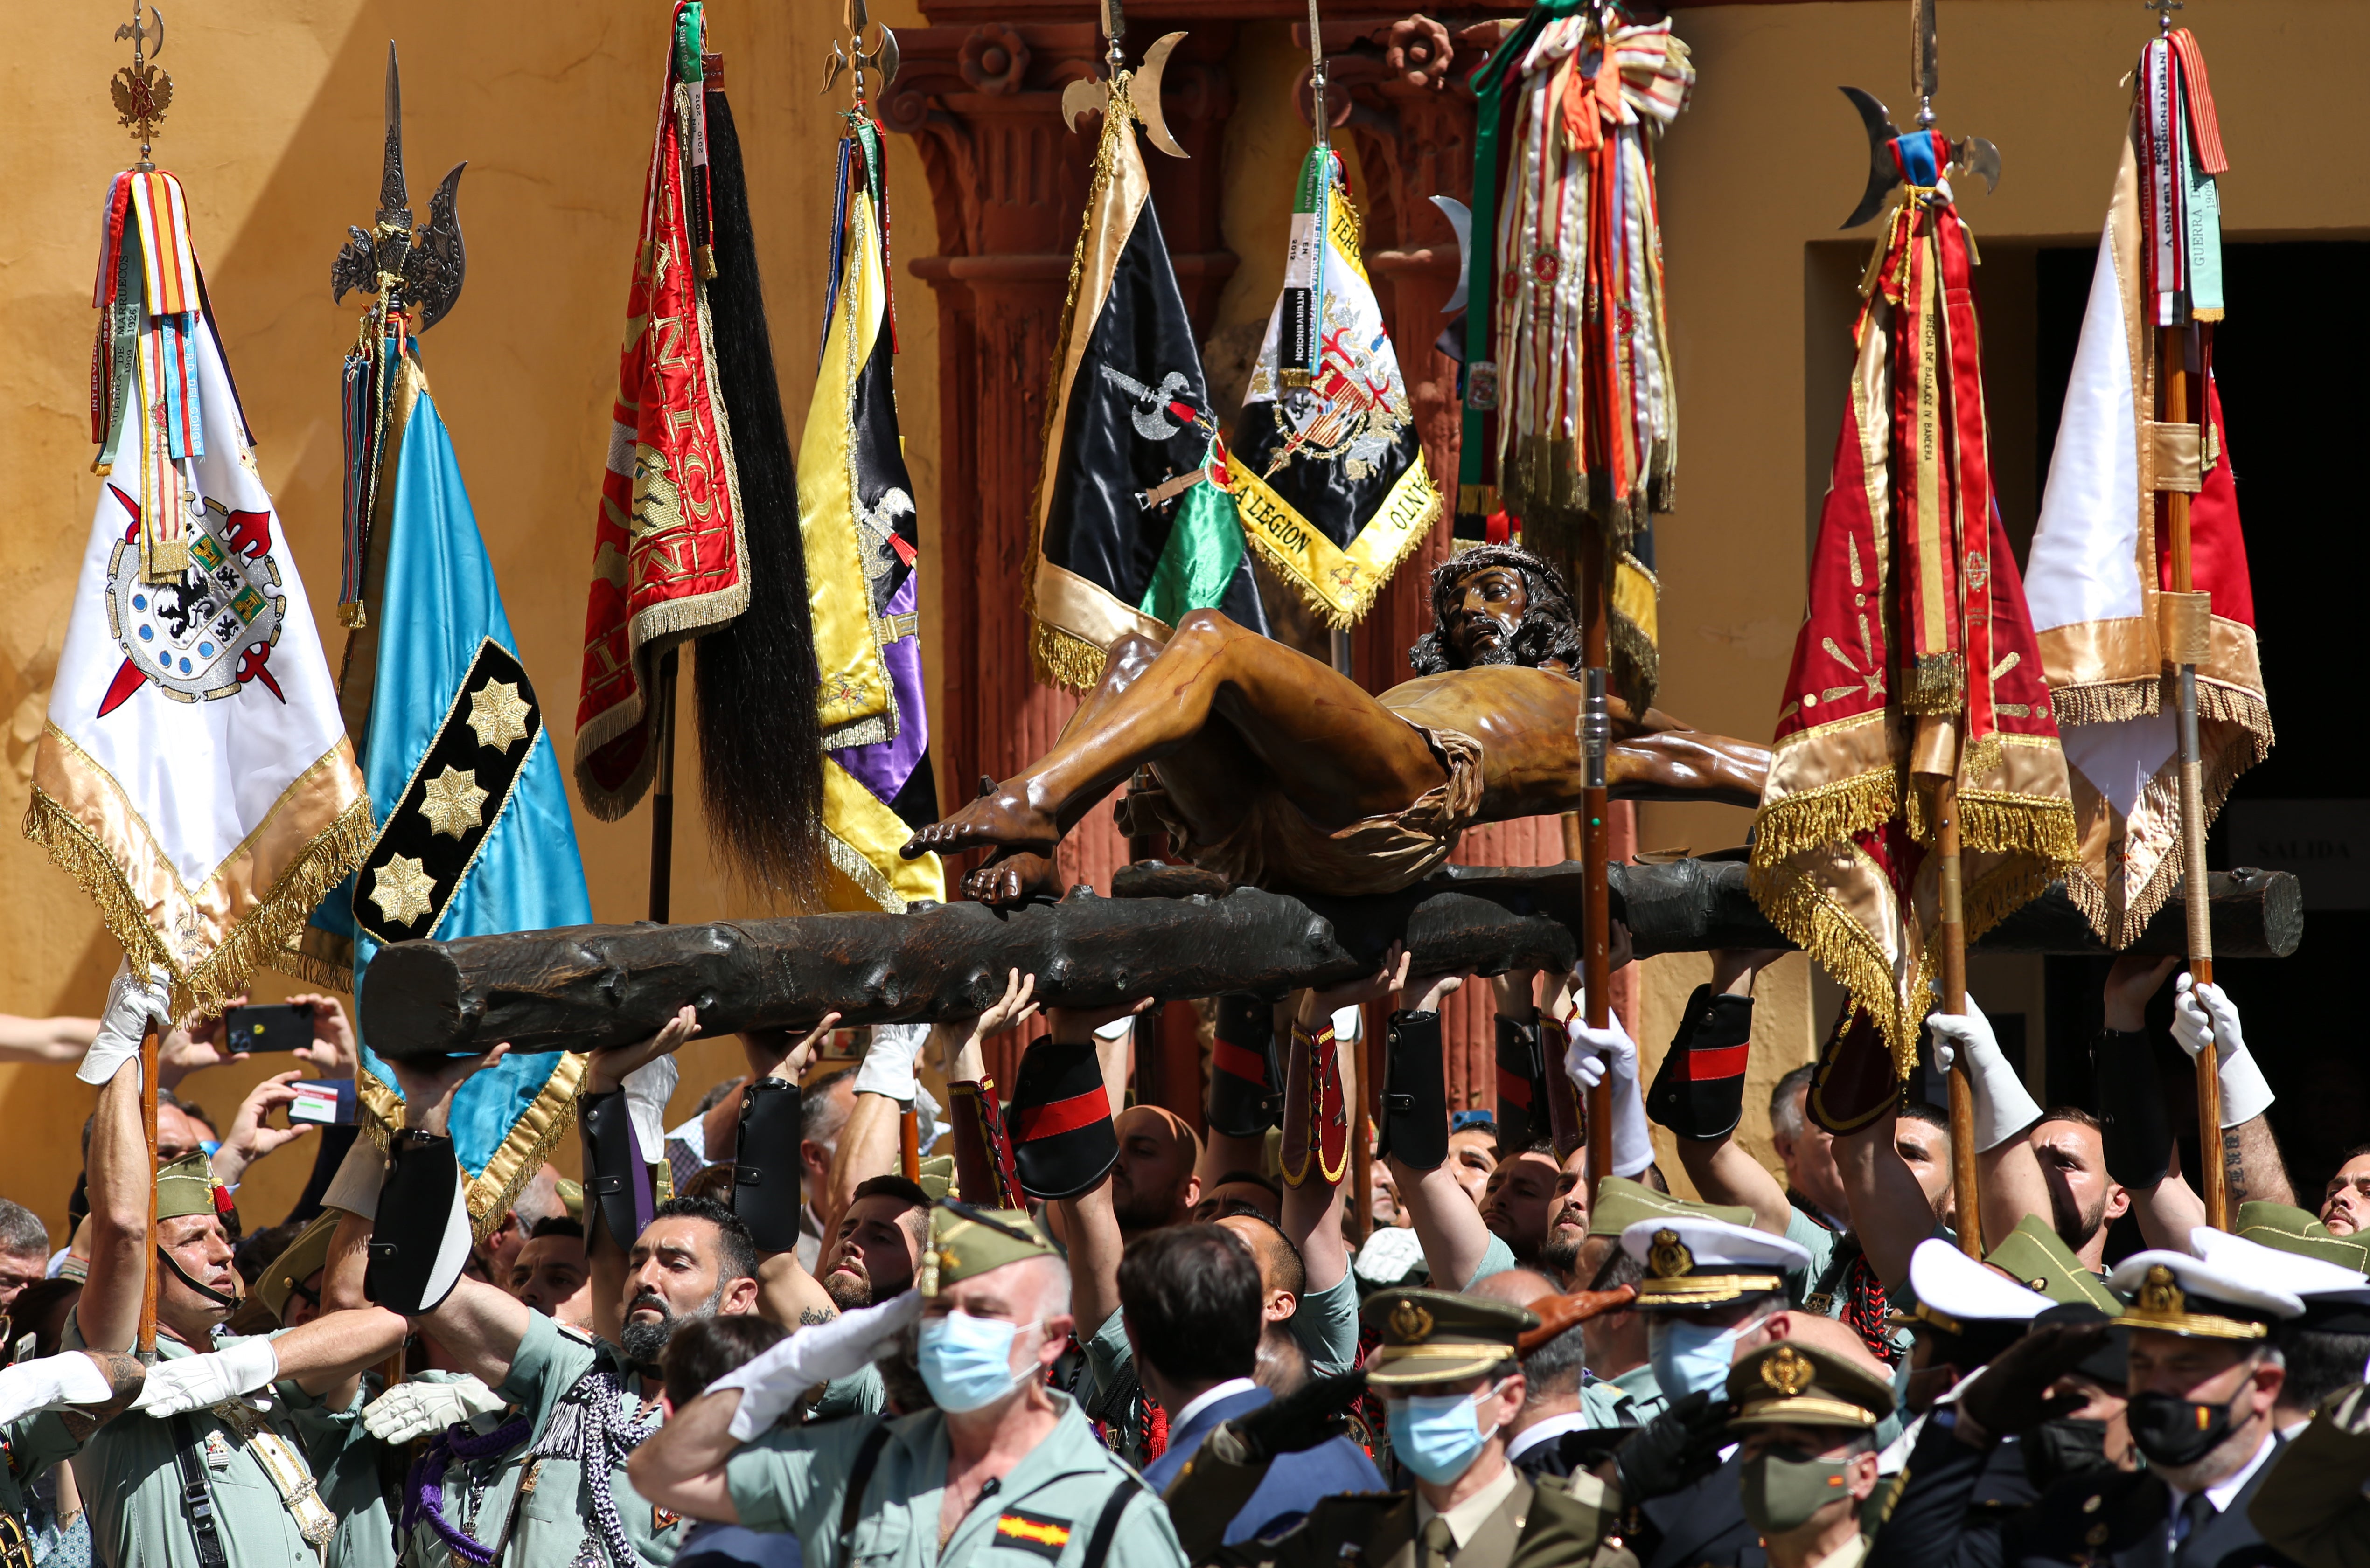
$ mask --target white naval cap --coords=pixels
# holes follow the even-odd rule
[[[2054,1305],[2051,1299],[2012,1279],[2000,1271],[1966,1255],[1955,1243],[1937,1236],[1921,1242],[1912,1253],[1908,1280],[1916,1302],[1911,1315],[1946,1332],[1958,1333],[1968,1322],[2027,1322]]]
[[[2270,1247],[2211,1227],[2200,1226],[2190,1231],[2191,1249],[2208,1264],[2238,1276],[2296,1298],[2305,1305],[2303,1326],[2349,1333],[2370,1333],[2370,1277],[2339,1265],[2280,1248]]]
[[[2111,1286],[2133,1299],[2116,1323],[2128,1328],[2213,1338],[2249,1340],[2264,1338],[2271,1323],[2301,1318],[2306,1307],[2297,1295],[2265,1277],[2250,1254],[2266,1250],[2241,1242],[2251,1249],[2246,1262],[2205,1259],[2169,1250],[2148,1250],[2125,1258],[2110,1276]]]
[[[1637,1304],[1641,1310],[1688,1308],[1720,1304],[1754,1294],[1782,1290],[1784,1272],[1809,1267],[1809,1251],[1783,1236],[1708,1217],[1669,1215],[1638,1220],[1623,1230],[1620,1240],[1626,1253],[1645,1266]]]

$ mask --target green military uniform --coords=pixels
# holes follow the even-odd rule
[[[2048,1220],[2029,1213],[1986,1253],[1985,1261],[2058,1305],[2088,1305],[2111,1317],[2121,1313],[2123,1303],[2100,1276],[2088,1269],[2062,1240]]]
[[[2263,1200],[2251,1200],[2239,1205],[2232,1222],[2232,1233],[2259,1244],[2330,1263],[2361,1274],[2370,1275],[2370,1244],[2353,1237],[2338,1237],[2307,1209]]]
[[[73,1457],[83,1445],[59,1412],[43,1412],[23,1417],[0,1428],[0,1568],[31,1568],[37,1553],[45,1557],[57,1542],[54,1531],[43,1532],[35,1523],[30,1490],[37,1479],[52,1466]]]
[[[869,1568],[1014,1568],[1032,1562],[1085,1568],[1099,1540],[1099,1562],[1134,1567],[1185,1562],[1166,1511],[1131,1470],[1106,1450],[1072,1399],[1047,1390],[1056,1413],[1054,1428],[976,1502],[942,1543],[939,1527],[951,1450],[945,1415],[935,1409],[895,1419],[871,1415],[776,1429],[738,1450],[726,1463],[726,1480],[738,1518],[749,1529],[797,1534],[809,1568],[860,1563]],[[949,1203],[933,1209],[930,1242],[919,1281],[924,1297],[995,1268],[1055,1251],[1024,1211],[979,1211]]]
[[[626,1476],[622,1444],[609,1445],[598,1429],[645,1436],[658,1427],[660,1390],[626,1365],[615,1347],[539,1314],[532,1316],[497,1393],[520,1408],[529,1431],[517,1448],[475,1459],[455,1458],[445,1472],[442,1503],[445,1523],[494,1551],[497,1562],[523,1568],[563,1568],[588,1553],[596,1563],[610,1559],[592,1475],[583,1455],[592,1452],[624,1542],[643,1562],[669,1562],[686,1528],[680,1516],[656,1508],[634,1491]],[[432,1527],[423,1520],[413,1527],[409,1560],[442,1568],[458,1562]],[[632,1562],[610,1562],[609,1568],[636,1568]]]
[[[2325,1399],[2314,1420],[2290,1444],[2263,1478],[2249,1506],[2249,1516],[2265,1542],[2306,1568],[2370,1568],[2370,1390],[2358,1385]]]
[[[184,1501],[184,1463],[201,1482],[213,1505],[212,1524],[229,1568],[319,1562],[338,1528],[336,1516],[321,1498],[316,1482],[352,1442],[370,1443],[359,1425],[360,1398],[335,1411],[289,1379],[273,1384],[267,1399],[234,1400],[171,1420],[128,1411],[98,1429],[75,1463],[98,1560],[111,1568],[199,1568],[198,1525]],[[155,1196],[159,1219],[216,1213],[213,1176],[201,1152],[194,1152],[158,1170]],[[201,1353],[174,1340],[159,1338],[159,1359],[177,1360]],[[66,1349],[85,1348],[78,1317],[69,1317],[63,1339]],[[225,1349],[236,1338],[222,1338],[202,1348]]]
[[[1484,1448],[1474,1463],[1492,1465],[1494,1472],[1468,1500],[1442,1514],[1416,1491],[1339,1494],[1320,1500],[1298,1524],[1271,1539],[1221,1545],[1225,1528],[1265,1477],[1269,1460],[1249,1459],[1229,1425],[1221,1425],[1172,1482],[1166,1501],[1196,1562],[1266,1568],[1334,1568],[1352,1562],[1377,1568],[1413,1568],[1435,1556],[1459,1568],[1505,1568],[1518,1562],[1582,1563],[1603,1540],[1605,1491],[1593,1477],[1581,1477],[1579,1495],[1557,1482],[1558,1499],[1542,1508],[1536,1501],[1544,1492],[1504,1459],[1501,1440]],[[1365,1321],[1383,1339],[1368,1362],[1368,1387],[1386,1397],[1436,1392],[1476,1379],[1517,1371],[1516,1338],[1541,1320],[1514,1304],[1421,1288],[1379,1291],[1365,1304]],[[1587,1535],[1585,1543],[1570,1539],[1575,1528]]]

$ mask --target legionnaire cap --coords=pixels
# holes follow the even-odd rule
[[[1862,1431],[1871,1429],[1894,1410],[1894,1391],[1891,1381],[1836,1352],[1808,1342],[1787,1339],[1754,1351],[1731,1369],[1726,1385],[1727,1397],[1737,1413],[1728,1423],[1731,1427],[1785,1424]]]
[[[1744,1206],[1713,1205],[1679,1198],[1628,1178],[1607,1176],[1601,1181],[1590,1215],[1589,1236],[1619,1238],[1629,1226],[1645,1219],[1678,1216],[1717,1219],[1741,1227],[1750,1227],[1753,1210]]]
[[[157,1220],[191,1216],[222,1216],[232,1208],[227,1191],[217,1185],[203,1150],[194,1150],[159,1167],[155,1173],[156,1215]]]
[[[2195,1337],[2251,1341],[2266,1337],[2271,1322],[2295,1320],[2304,1313],[2304,1302],[2288,1291],[2250,1277],[2252,1271],[2165,1250],[2149,1250],[2129,1256],[2114,1269],[2110,1282],[2133,1299],[2116,1322],[2124,1327]]]
[[[1058,1251],[1027,1210],[984,1210],[953,1199],[942,1199],[931,1209],[928,1242],[917,1280],[924,1298],[935,1297],[947,1287],[981,1275],[1006,1265],[1038,1256],[1059,1255]]]
[[[284,1322],[287,1300],[296,1288],[327,1265],[331,1240],[342,1210],[325,1209],[266,1267],[255,1283],[254,1295],[277,1321]]]
[[[1623,1229],[1622,1248],[1644,1265],[1645,1276],[1639,1288],[1639,1310],[1679,1310],[1723,1304],[1754,1295],[1782,1290],[1785,1272],[1809,1267],[1809,1252],[1792,1241],[1743,1225],[1694,1215],[1674,1215],[1639,1220]]]
[[[1101,1066],[1093,1042],[1065,1043],[1041,1039],[1029,1047],[1018,1068],[1007,1119],[1014,1141],[1016,1171],[1025,1195],[1035,1199],[1068,1199],[1095,1185],[1116,1163],[1119,1147]]]
[[[2123,1303],[2100,1276],[2083,1265],[2046,1219],[2030,1213],[1986,1254],[1985,1261],[2055,1303],[2084,1303],[2109,1317],[2121,1313]]]
[[[1383,1289],[1369,1298],[1362,1312],[1366,1325],[1379,1333],[1382,1342],[1367,1357],[1368,1387],[1382,1391],[1413,1391],[1498,1372],[1511,1372],[1519,1365],[1516,1342],[1523,1332],[1539,1324],[1538,1315],[1515,1304],[1434,1289]]]
[[[2034,1317],[2053,1305],[2049,1298],[1967,1256],[1954,1242],[1939,1237],[1922,1242],[1913,1252],[1909,1272],[1910,1299],[1888,1320],[1895,1325],[1907,1325],[1928,1336],[1942,1335],[1939,1358],[1967,1370],[1988,1362],[2026,1333]]]
[[[952,1155],[926,1157],[919,1162],[917,1184],[934,1202],[953,1194],[956,1183],[956,1162]]]
[[[2311,1213],[2300,1207],[2261,1200],[2251,1200],[2239,1205],[2234,1217],[2233,1232],[2238,1237],[2260,1245],[2316,1259],[2360,1274],[2370,1275],[2370,1244],[2334,1234]]]
[[[2245,1236],[2232,1235],[2205,1226],[2192,1230],[2190,1245],[2207,1262],[2260,1285],[2284,1290],[2303,1301],[2305,1310],[2296,1326],[2306,1329],[2353,1334],[2370,1333],[2370,1280],[2360,1272],[2313,1255],[2273,1247]]]

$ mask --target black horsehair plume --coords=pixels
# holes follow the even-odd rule
[[[712,331],[730,425],[751,579],[749,606],[739,617],[697,640],[696,709],[704,806],[716,846],[731,875],[774,902],[809,910],[822,906],[822,751],[816,694],[818,680],[792,450],[776,374],[737,132],[723,92],[710,91],[707,99],[717,275],[708,287]]]

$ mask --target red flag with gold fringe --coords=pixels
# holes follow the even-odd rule
[[[1808,582],[1808,608],[1788,678],[1753,848],[1753,893],[1774,922],[1849,990],[1905,1077],[1939,965],[1940,882],[1930,789],[1955,777],[1962,825],[1963,902],[1969,941],[2044,890],[2075,857],[2074,821],[2065,764],[2022,589],[1992,490],[1971,269],[1977,257],[1940,174],[1950,148],[1937,133],[1918,130],[1893,143],[1908,188],[1870,266],[1855,334],[1858,355]]]

